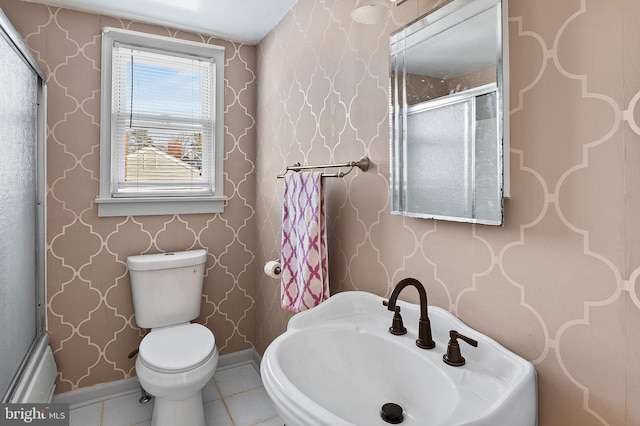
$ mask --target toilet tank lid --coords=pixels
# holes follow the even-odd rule
[[[128,270],[139,271],[169,269],[202,264],[206,262],[207,255],[204,249],[193,250],[177,252],[142,255],[131,256],[127,258],[127,266]]]

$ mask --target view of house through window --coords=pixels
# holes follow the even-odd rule
[[[114,46],[113,65],[113,79],[118,82],[113,94],[114,137],[116,141],[116,165],[121,167],[115,190],[116,193],[176,193],[210,192],[209,165],[211,161],[210,149],[202,145],[204,140],[211,145],[213,123],[212,114],[212,79],[214,63],[199,58],[185,57],[143,50],[122,44]]]
[[[157,134],[152,137],[147,128],[127,128],[125,135],[125,146],[127,154],[125,161],[125,181],[131,182],[138,181],[157,181],[166,180],[168,176],[172,179],[187,179],[192,180],[201,178],[202,172],[202,133],[186,133],[170,135],[168,143],[165,137]],[[166,174],[154,172],[155,169],[161,171],[166,168]]]
[[[186,133],[173,135],[167,143],[162,136],[151,136],[148,129],[134,128],[128,128],[125,135],[125,148],[127,153],[125,159],[125,182],[136,182],[174,180],[201,180],[202,172],[202,133]]]

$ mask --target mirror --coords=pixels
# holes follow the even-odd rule
[[[503,224],[503,198],[508,196],[508,159],[507,122],[504,118],[506,111],[507,42],[503,40],[503,16],[507,17],[505,4],[498,0],[454,0],[390,35],[390,59],[391,191],[392,214],[416,217],[494,225]]]

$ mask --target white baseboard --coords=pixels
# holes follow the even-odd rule
[[[55,395],[54,403],[69,404],[71,409],[78,408],[105,400],[140,391],[140,387],[136,376],[131,378],[123,379],[63,393]],[[248,349],[220,356],[218,363],[217,370],[230,368],[244,364],[253,364],[259,372],[261,357],[253,347]]]
[[[107,399],[114,398],[141,390],[136,376],[131,378],[123,379],[63,393],[55,395],[54,403],[69,404],[71,409],[89,405]]]
[[[257,351],[253,348],[247,349],[228,354],[221,355],[219,359],[217,369],[225,369],[230,367],[234,367],[239,365],[249,363],[253,363],[255,367],[259,370],[261,362],[261,358]]]

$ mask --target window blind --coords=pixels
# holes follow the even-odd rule
[[[115,42],[113,46],[112,67],[112,104],[111,108],[112,156],[111,190],[114,197],[134,197],[189,196],[212,195],[214,191],[213,149],[215,105],[215,63],[213,59],[162,51]]]

